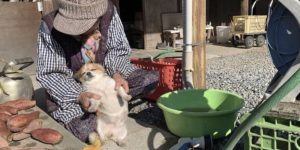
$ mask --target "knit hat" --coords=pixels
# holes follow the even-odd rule
[[[106,12],[108,5],[108,1],[106,0],[57,0],[58,8],[58,12],[54,20],[53,25],[55,29],[63,33],[71,35],[79,35],[84,33],[87,31],[95,24],[99,17],[101,17]]]

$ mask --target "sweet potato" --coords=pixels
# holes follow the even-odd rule
[[[18,109],[10,106],[1,105],[0,103],[0,113],[9,113],[10,115],[14,115],[18,113]]]
[[[7,139],[8,137],[11,133],[9,129],[7,127],[5,122],[0,120],[0,137],[4,137],[2,138]]]
[[[10,117],[11,119],[11,115],[6,114],[4,113],[0,113],[0,120],[1,120],[6,122]]]
[[[19,132],[18,133],[14,133],[10,135],[7,139],[9,141],[19,141],[27,138],[30,137],[30,134]]]
[[[34,119],[36,120],[32,120],[29,124],[23,131],[24,133],[28,133],[32,132],[32,131],[43,127],[42,126],[43,123],[41,119]]]
[[[1,110],[0,108],[0,113],[6,114],[9,115],[13,115],[11,114],[7,111],[5,110]]]
[[[24,110],[34,107],[36,105],[36,101],[23,99],[17,99],[19,100],[8,101],[2,104],[2,106],[9,106],[15,108],[19,110]]]
[[[42,128],[34,130],[31,133],[32,138],[33,138],[41,142],[48,144],[56,144],[60,142],[63,138],[63,135],[57,131],[53,129],[47,128]]]
[[[46,148],[18,148],[16,149],[10,149],[13,150],[50,150]],[[0,150],[2,150],[1,148]]]
[[[0,137],[0,147],[1,149],[5,147],[8,147],[9,145],[7,141],[5,141],[7,140],[2,137]]]
[[[1,120],[0,121],[0,128],[6,127],[6,125],[5,121]]]
[[[23,129],[27,127],[27,126],[32,120],[40,118],[39,117],[39,113],[41,112],[37,111],[34,111],[34,112],[27,114],[22,114],[16,115],[11,118],[7,121],[7,126],[10,130],[10,131],[14,132],[18,132],[23,130]]]

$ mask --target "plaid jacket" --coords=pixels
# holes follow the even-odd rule
[[[75,81],[72,77],[73,73],[71,69],[67,67],[65,55],[64,51],[60,45],[54,39],[50,33],[49,29],[44,21],[42,21],[38,34],[37,51],[38,55],[37,64],[37,79],[41,85],[41,86],[45,88],[50,95],[53,101],[59,106],[58,110],[54,111],[51,115],[58,121],[60,121],[66,124],[72,120],[72,119],[83,115],[83,112],[79,104],[77,103],[79,95],[82,90],[81,85]],[[108,37],[106,46],[107,50],[107,53],[104,60],[104,65],[108,74],[112,76],[115,72],[119,72],[126,77],[132,72],[137,69],[130,62],[130,57],[131,49],[128,42],[123,28],[122,23],[116,11],[115,10],[108,30]]]

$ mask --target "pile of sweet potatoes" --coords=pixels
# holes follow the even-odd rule
[[[47,128],[42,128],[43,121],[39,118],[40,112],[36,111],[29,113],[24,113],[20,114],[19,111],[29,109],[35,106],[37,102],[31,100],[18,99],[20,100],[15,100],[6,102],[0,104],[0,149],[4,148],[9,150],[9,142],[15,141],[19,141],[30,137],[44,143],[49,144],[58,144],[63,138],[62,134],[57,131],[53,129]]]

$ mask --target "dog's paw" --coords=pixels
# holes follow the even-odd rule
[[[97,111],[97,107],[93,106],[91,106],[86,110],[91,113],[92,113]]]
[[[91,132],[93,133],[90,133],[89,137],[89,141],[90,145],[85,146],[83,150],[100,150],[101,148],[101,146],[102,144],[98,135],[96,132]]]
[[[92,113],[97,111],[100,105],[101,105],[99,100],[95,100],[91,99],[90,102],[90,107],[86,110],[91,113]]]
[[[128,101],[132,99],[132,96],[131,95],[127,95],[123,98],[127,101]]]

